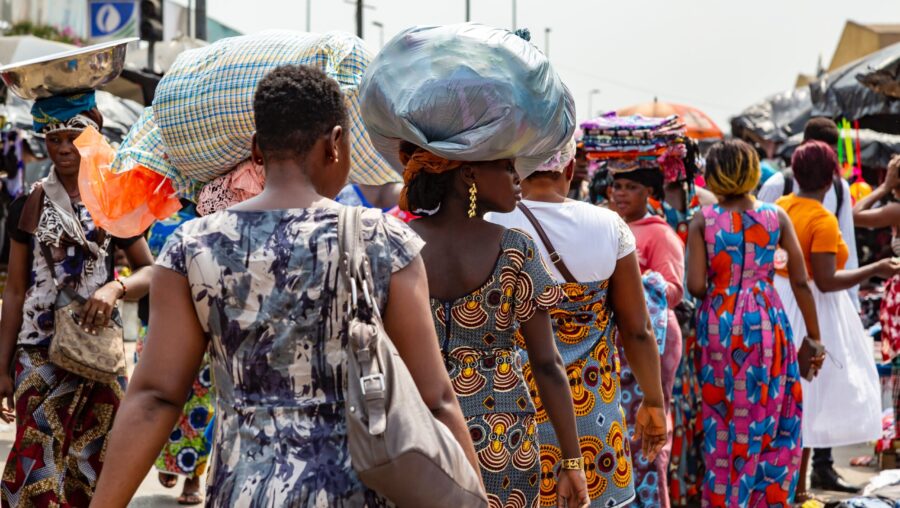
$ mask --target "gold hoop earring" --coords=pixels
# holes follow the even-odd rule
[[[477,187],[473,181],[469,189],[470,201],[470,205],[468,211],[468,218],[474,218],[476,215],[477,206],[476,202],[477,198]]]

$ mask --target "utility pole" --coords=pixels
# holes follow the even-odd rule
[[[512,29],[514,32],[517,28],[517,0],[512,0]]]
[[[363,37],[363,31],[364,29],[363,18],[364,0],[357,0],[356,25],[357,23],[357,35],[361,40]]]
[[[384,48],[384,24],[378,21],[373,21],[371,24],[379,29],[379,34],[380,48]]]
[[[206,0],[196,0],[196,5],[195,20],[196,24],[195,31],[195,38],[202,40],[207,40],[207,21]]]
[[[593,89],[589,91],[588,112],[588,119],[594,119],[593,104],[593,99],[594,95],[602,93],[600,89]]]
[[[550,52],[550,42],[549,44],[551,28],[547,27],[545,29],[545,46],[544,51],[545,55],[549,60]]]
[[[471,0],[466,0],[465,3],[465,21],[470,23],[471,19]]]
[[[364,30],[364,21],[363,10],[366,8],[371,9],[375,9],[375,7],[371,5],[367,5],[364,0],[344,0],[344,3],[349,4],[354,4],[356,7],[356,14],[355,18],[356,22],[356,32],[358,37],[362,39]]]
[[[311,0],[306,0],[306,32],[311,32]]]

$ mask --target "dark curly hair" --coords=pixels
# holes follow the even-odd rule
[[[437,210],[451,187],[456,171],[448,171],[443,173],[420,173],[406,185],[407,204],[410,211],[414,213],[419,213]],[[411,143],[403,141],[400,146],[400,151],[410,155],[417,150],[417,146]]]
[[[319,137],[328,133],[336,125],[346,126],[347,114],[342,93],[337,82],[330,78],[318,68],[301,65],[285,65],[272,70],[258,84],[253,103],[255,119],[257,142],[262,151],[268,153],[286,152],[294,156],[307,154]]]

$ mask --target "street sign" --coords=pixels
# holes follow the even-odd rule
[[[92,42],[97,42],[137,36],[138,18],[137,0],[89,0],[88,14],[89,18],[89,36]]]

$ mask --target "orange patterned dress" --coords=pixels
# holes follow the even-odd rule
[[[566,283],[561,286],[567,298],[550,311],[556,335],[557,346],[566,366],[576,415],[578,432],[592,507],[615,508],[629,503],[635,498],[631,452],[624,412],[621,405],[620,364],[614,341],[614,320],[608,297],[609,280],[589,283]],[[541,506],[556,506],[555,495],[559,471],[556,466],[562,458],[560,448],[547,414],[543,409],[529,365],[525,365],[524,373],[535,405],[541,445]]]
[[[445,363],[475,446],[491,507],[514,508],[537,507],[541,483],[541,472],[535,410],[522,370],[522,364],[515,341],[515,335],[521,323],[530,320],[538,309],[547,310],[555,306],[563,295],[544,265],[533,241],[527,235],[516,230],[506,230],[501,243],[501,254],[490,277],[480,288],[465,296],[451,301],[431,300],[432,314]]]

